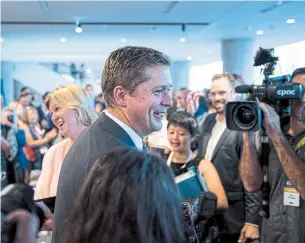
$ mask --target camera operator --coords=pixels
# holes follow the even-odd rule
[[[272,143],[270,144],[269,161],[267,175],[269,182],[270,189],[269,202],[269,218],[264,218],[262,228],[262,241],[265,243],[271,243],[275,242],[280,243],[305,243],[305,148],[304,144],[305,136],[305,125],[301,123],[299,109],[305,104],[304,100],[290,100],[290,107],[291,111],[290,120],[290,128],[287,135],[281,129],[279,116],[272,107],[263,103],[259,103],[263,112],[263,125],[266,132]],[[240,172],[244,187],[249,192],[254,192],[260,189],[262,184],[263,178],[261,167],[255,146],[255,137],[253,133],[243,133],[244,142],[243,147],[242,158],[240,164]],[[305,68],[301,68],[294,71],[292,75],[292,83],[298,83],[305,86]]]
[[[240,242],[244,243],[248,240],[259,238],[259,227],[260,222],[259,211],[261,198],[259,193],[244,193],[244,190],[239,173],[238,168],[240,162],[242,143],[242,133],[228,130],[226,126],[225,111],[225,106],[228,101],[235,100],[237,94],[233,91],[236,86],[240,85],[240,81],[235,79],[230,73],[216,74],[212,79],[212,84],[210,93],[212,103],[215,108],[216,112],[208,115],[203,123],[202,132],[199,140],[198,153],[206,160],[211,161],[217,170],[225,190],[229,204],[228,210],[223,215],[217,215],[217,221],[219,225],[221,242]]]

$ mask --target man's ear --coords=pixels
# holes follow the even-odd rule
[[[128,93],[126,91],[122,86],[116,86],[113,91],[113,95],[115,103],[119,106],[122,107],[126,107],[127,105],[127,101],[126,103]]]

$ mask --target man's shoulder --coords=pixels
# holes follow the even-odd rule
[[[201,131],[204,133],[208,131],[208,130],[212,130],[213,126],[211,125],[216,122],[216,117],[217,113],[210,113],[212,114],[208,114],[204,119],[204,121],[201,126],[202,126]]]
[[[216,120],[217,113],[215,112],[208,114],[205,119],[204,123],[208,123],[212,121]]]
[[[78,138],[73,145],[68,154],[70,158],[71,157],[76,158],[85,157],[89,159],[96,156],[98,154],[105,152],[114,146],[122,143],[119,138],[116,137],[108,131],[100,124],[93,124],[83,132]]]

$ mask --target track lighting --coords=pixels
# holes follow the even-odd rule
[[[75,32],[77,33],[81,33],[82,32],[82,28],[79,22],[77,20],[76,25]]]

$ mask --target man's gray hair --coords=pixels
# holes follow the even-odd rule
[[[102,77],[102,82],[101,86],[105,101],[106,105],[111,107],[115,106],[113,95],[114,88],[117,86],[121,86],[131,94],[133,93],[138,85],[148,80],[149,76],[146,72],[146,68],[150,67],[161,66],[171,66],[171,60],[168,56],[161,52],[150,48],[141,47],[133,46],[126,46],[115,51],[111,53],[106,61],[103,72]]]
[[[245,84],[244,83],[243,79],[238,75],[229,73],[227,72],[222,72],[224,73],[216,74],[212,77],[212,81],[222,78],[227,78],[231,84],[233,89],[238,86],[241,85]]]
[[[233,74],[226,72],[222,72],[224,73],[217,74],[212,77],[212,81],[222,78],[227,78],[232,86],[232,91],[234,91],[237,86],[243,85],[245,84],[242,77],[240,75],[232,73]],[[238,93],[240,94],[236,94],[235,101],[242,101],[247,99],[247,94],[242,94]]]

